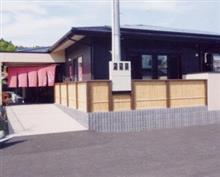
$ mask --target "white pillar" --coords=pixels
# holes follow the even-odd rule
[[[120,7],[119,0],[112,0],[112,61],[116,61],[117,62],[121,60],[121,51],[120,34]]]

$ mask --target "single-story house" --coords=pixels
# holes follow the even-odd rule
[[[173,128],[210,123],[220,122],[220,91],[220,74],[220,34],[196,31],[182,30],[162,28],[151,26],[137,25],[139,26],[125,26],[121,27],[121,45],[122,61],[111,61],[111,27],[106,26],[94,27],[74,27],[52,46],[45,48],[22,50],[15,52],[0,52],[0,66],[7,71],[6,77],[8,85],[3,87],[3,91],[10,90],[20,93],[25,99],[26,103],[32,103],[53,102],[67,113],[83,123],[91,130],[108,132],[133,131],[138,131],[148,128]]]
[[[53,90],[50,84],[38,84],[43,81],[39,78],[47,77],[47,83],[49,79],[48,72],[45,77],[40,77],[38,70],[34,80],[37,83],[33,85],[29,84],[33,81],[32,76],[29,72],[35,70],[37,66],[39,70],[56,63],[56,72],[53,74],[55,78],[55,82],[70,81],[109,80],[109,71],[108,66],[111,59],[111,27],[107,26],[98,26],[96,27],[74,27],[53,45],[51,47],[45,48],[22,50],[13,53],[7,52],[0,52],[0,61],[3,66],[7,66],[8,70],[11,70],[8,77],[8,84],[14,75],[14,81],[12,85],[13,89],[19,90],[19,87],[22,87],[21,91],[29,102],[36,102],[33,92],[42,97],[50,96],[46,101],[52,101],[53,94]],[[122,61],[131,61],[131,78],[143,80],[158,79],[182,79],[184,74],[207,72],[220,72],[220,34],[197,31],[170,29],[151,26],[138,25],[134,26],[128,25],[121,27],[121,39]],[[43,88],[47,88],[41,94],[37,91]],[[4,90],[11,89],[6,87]],[[23,78],[28,77],[28,79]]]
[[[184,74],[192,73],[205,72],[220,71],[220,67],[219,63],[220,59],[220,35],[196,31],[188,31],[145,26],[139,25],[141,26],[126,26],[121,28],[121,40],[122,60],[127,61],[131,61],[132,79],[158,79],[162,78],[173,79],[181,79]],[[65,65],[66,71],[65,76],[70,80],[94,80],[107,79],[109,78],[108,63],[111,59],[111,28],[107,26],[101,27],[87,27],[73,28],[48,50],[51,52],[65,50]]]

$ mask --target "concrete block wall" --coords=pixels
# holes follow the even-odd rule
[[[82,112],[77,110],[60,105],[56,106],[69,115],[84,126],[89,128],[89,130],[100,132],[137,132],[142,131],[146,129],[150,130],[151,129],[177,128],[187,127],[191,126],[211,124],[220,123],[220,111],[208,111],[206,106],[199,107],[177,108],[162,109],[142,110],[125,111],[117,112],[110,112],[88,113]]]
[[[192,107],[190,108],[176,108],[166,109],[144,110],[139,110],[119,112],[99,113],[92,113],[88,114],[89,118],[89,129],[94,130],[100,132],[136,132],[141,131],[145,129],[151,129],[174,128],[179,128],[192,126],[199,125],[211,124],[216,123],[220,123],[220,111],[208,111],[206,107]]]

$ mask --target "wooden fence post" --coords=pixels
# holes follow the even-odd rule
[[[108,88],[109,88],[108,90],[109,94],[108,92],[109,96],[109,111],[113,111],[113,101],[112,88],[112,81],[109,81],[108,84],[109,85]]]
[[[70,84],[66,83],[66,95],[67,103],[67,107],[69,107],[69,90],[68,85]]]
[[[135,83],[133,80],[132,82],[131,85],[132,83],[131,97],[131,109],[134,110],[136,109],[136,102],[135,104],[136,97],[135,93],[136,93],[135,87]]]
[[[61,90],[61,83],[59,83],[59,101],[61,105],[62,103],[62,101],[61,98],[62,100],[61,95],[62,91]]]
[[[205,84],[205,105],[208,106],[208,80],[204,80]]]
[[[91,103],[92,105],[91,98],[91,84],[88,80],[86,83],[86,87],[87,91],[86,90],[87,98],[87,112],[91,112]]]
[[[167,102],[167,108],[170,108],[171,106],[171,100],[170,87],[170,82],[168,79],[166,82],[166,92],[167,98],[166,96]]]
[[[54,95],[53,93],[54,97],[53,102],[55,105],[56,101],[56,82],[54,85]]]

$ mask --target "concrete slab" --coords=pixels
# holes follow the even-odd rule
[[[25,105],[13,106],[9,106],[6,108],[8,116],[9,121],[13,130],[17,137],[18,136],[35,135],[40,134],[59,133],[63,132],[80,131],[87,130],[87,128],[82,125],[60,109],[53,104],[39,104],[35,105]]]

